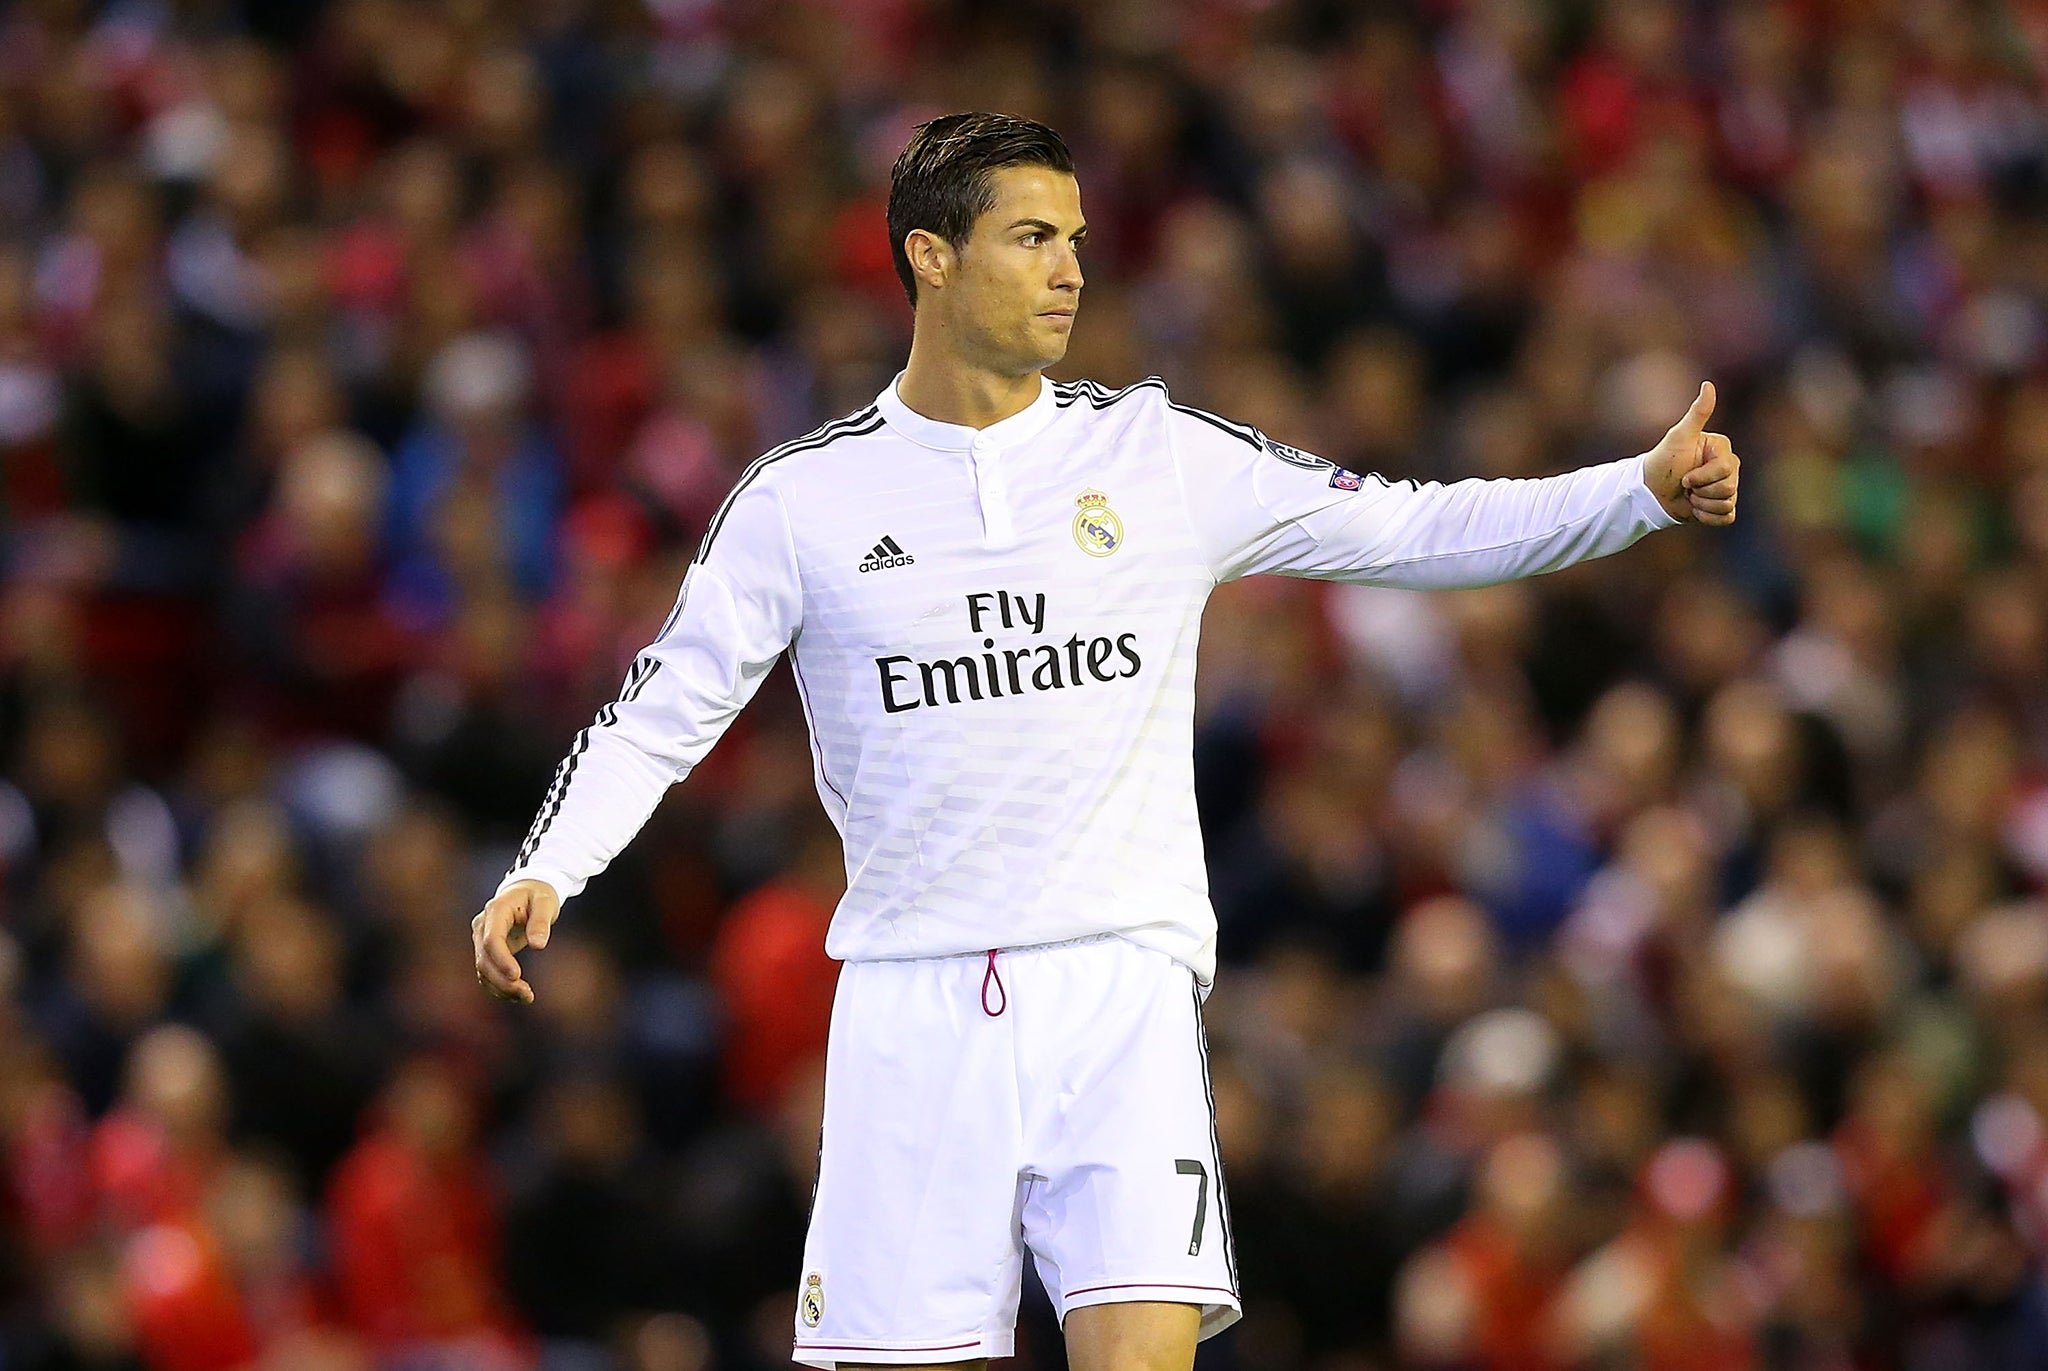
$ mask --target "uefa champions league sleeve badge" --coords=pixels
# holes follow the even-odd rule
[[[1079,510],[1072,524],[1073,536],[1078,546],[1089,555],[1096,557],[1109,557],[1123,544],[1124,532],[1120,517],[1109,507],[1107,495],[1089,488],[1076,499]]]

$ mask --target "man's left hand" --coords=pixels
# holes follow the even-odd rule
[[[1715,391],[1711,382],[1703,382],[1699,394],[1686,414],[1648,455],[1644,469],[1645,483],[1669,515],[1677,519],[1715,526],[1727,525],[1735,520],[1740,462],[1727,435],[1704,431],[1715,404]]]

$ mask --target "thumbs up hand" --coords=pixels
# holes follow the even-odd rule
[[[1704,431],[1717,397],[1712,382],[1703,382],[1698,396],[1686,414],[1646,456],[1644,482],[1672,518],[1716,526],[1728,525],[1735,520],[1740,463],[1726,435]]]

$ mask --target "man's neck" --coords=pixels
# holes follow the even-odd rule
[[[1041,393],[1041,378],[1036,370],[1012,377],[980,368],[928,344],[920,335],[915,337],[897,393],[908,408],[927,418],[977,429],[986,428],[1025,410]]]

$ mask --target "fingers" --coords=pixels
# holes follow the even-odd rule
[[[513,955],[527,947],[544,948],[562,902],[554,887],[542,880],[523,880],[510,885],[471,920],[478,983],[497,999],[531,1004],[536,996]]]
[[[1735,493],[1739,482],[1738,465],[1732,460],[1725,463],[1710,462],[1681,477],[1681,486],[1687,494],[1701,494],[1723,499]]]
[[[1740,460],[1733,451],[1729,439],[1723,434],[1702,434],[1703,461],[1681,477],[1681,484],[1694,517],[1703,523],[1724,524],[1733,521],[1739,485]]]
[[[1733,476],[1740,464],[1726,435],[1717,433],[1701,434],[1700,464],[1684,474],[1681,481],[1689,488],[1695,488]]]
[[[535,998],[531,987],[524,979],[519,965],[514,957],[515,945],[525,946],[522,927],[528,900],[526,892],[510,891],[489,902],[471,922],[478,980],[495,998],[529,1004]]]

